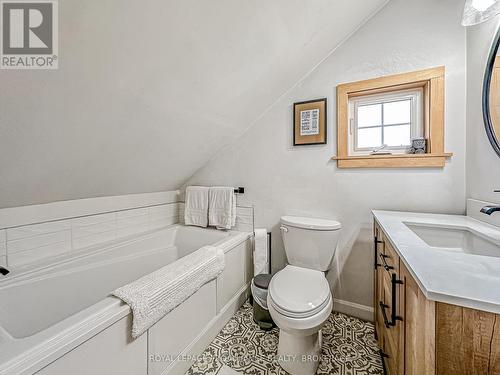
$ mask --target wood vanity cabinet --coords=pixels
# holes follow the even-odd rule
[[[500,375],[500,315],[443,303],[431,301],[427,299],[390,243],[380,226],[375,221],[374,226],[374,290],[375,328],[386,375]]]

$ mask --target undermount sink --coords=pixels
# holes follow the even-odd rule
[[[477,255],[493,257],[500,257],[500,243],[486,236],[474,232],[467,228],[448,227],[434,226],[426,224],[414,223],[403,223],[423,241],[429,246],[441,250],[453,251]]]

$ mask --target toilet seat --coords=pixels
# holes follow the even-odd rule
[[[273,277],[269,286],[269,293],[270,301],[276,311],[284,316],[297,319],[310,317],[318,313],[331,304],[331,295],[329,285],[323,273],[319,271],[288,265]]]

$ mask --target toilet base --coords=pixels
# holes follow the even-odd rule
[[[284,370],[293,375],[314,375],[319,365],[322,345],[322,335],[321,330],[311,335],[305,336],[299,336],[288,333],[280,328],[278,348],[278,363]]]

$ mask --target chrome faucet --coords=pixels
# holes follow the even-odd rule
[[[495,212],[498,211],[500,211],[500,206],[485,206],[479,211],[485,214],[490,215]]]
[[[10,271],[5,268],[1,266],[0,267],[0,274],[4,275],[3,276],[7,275]]]
[[[485,206],[479,211],[485,214],[490,215],[495,212],[500,211],[500,206]],[[492,190],[496,193],[500,193],[500,190],[498,189],[494,189],[496,190]]]

